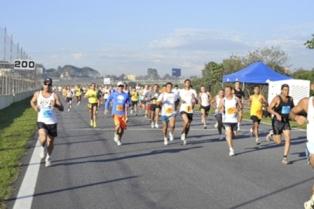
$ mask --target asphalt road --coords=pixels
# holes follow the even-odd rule
[[[263,143],[260,147],[256,147],[254,138],[249,136],[249,122],[244,122],[241,132],[235,140],[235,150],[237,155],[231,158],[228,155],[228,149],[225,141],[219,141],[213,118],[209,118],[209,126],[207,130],[202,129],[199,116],[195,116],[190,134],[187,146],[182,146],[179,139],[181,126],[180,119],[178,122],[174,142],[165,147],[162,141],[161,129],[151,129],[148,120],[141,116],[130,116],[129,125],[123,140],[124,145],[118,148],[113,141],[113,125],[110,116],[103,117],[102,108],[98,115],[98,129],[89,128],[89,120],[85,102],[79,106],[74,106],[71,112],[65,112],[59,115],[59,136],[56,140],[52,167],[45,168],[43,162],[40,168],[32,205],[32,209],[65,209],[69,208],[82,209],[88,208],[103,209],[152,209],[156,208],[177,209],[266,209],[296,209],[303,208],[303,202],[308,199],[314,179],[312,171],[306,164],[304,153],[305,143],[305,132],[293,131],[293,142],[289,159],[293,163],[289,165],[282,165],[281,160],[283,152],[283,146],[278,146],[271,143]],[[12,198],[6,202],[9,208],[13,207],[15,197],[29,161],[33,148],[30,148],[23,161],[21,174],[15,186],[16,191]],[[262,132],[263,136],[270,127],[262,125]]]

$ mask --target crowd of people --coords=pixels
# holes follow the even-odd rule
[[[314,167],[314,131],[314,106],[314,97],[304,98],[295,106],[293,99],[289,94],[290,87],[286,84],[281,86],[281,92],[271,100],[269,104],[261,92],[260,86],[254,86],[252,94],[247,97],[241,87],[240,83],[236,81],[235,86],[228,85],[218,91],[217,95],[213,96],[205,86],[201,86],[198,93],[192,87],[190,79],[185,80],[182,88],[169,82],[161,86],[157,84],[144,86],[138,85],[131,87],[122,82],[118,82],[116,86],[98,86],[94,83],[88,86],[70,86],[53,88],[51,78],[44,80],[43,89],[35,93],[31,101],[31,105],[38,114],[38,136],[42,147],[41,156],[47,167],[51,165],[51,157],[54,139],[57,135],[57,119],[55,110],[64,111],[60,96],[65,98],[67,112],[71,111],[74,98],[77,105],[81,105],[82,97],[87,99],[90,121],[90,127],[97,128],[97,115],[102,107],[106,116],[110,110],[114,125],[114,134],[113,141],[120,147],[123,143],[123,135],[127,127],[129,114],[141,117],[142,115],[149,120],[147,125],[156,130],[162,123],[163,144],[166,146],[174,140],[174,131],[176,127],[176,120],[179,116],[182,121],[180,139],[183,145],[187,145],[189,141],[189,133],[193,118],[194,111],[200,111],[202,128],[207,129],[208,116],[211,109],[215,117],[218,134],[218,140],[226,140],[230,157],[236,155],[236,150],[233,139],[241,129],[241,123],[244,113],[244,106],[248,106],[252,125],[249,132],[255,137],[256,146],[260,145],[261,141],[259,131],[260,123],[264,116],[268,115],[272,116],[272,128],[265,139],[280,145],[282,136],[285,142],[282,160],[282,164],[289,164],[288,156],[291,144],[291,130],[290,121],[295,120],[300,125],[307,124],[307,141],[308,163]],[[305,203],[305,208],[313,208],[314,202],[314,194],[309,201]]]

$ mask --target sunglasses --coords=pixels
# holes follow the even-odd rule
[[[44,83],[44,85],[52,86],[52,84],[48,83]]]

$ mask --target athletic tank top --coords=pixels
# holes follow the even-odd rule
[[[261,100],[262,96],[260,95],[253,95],[251,96],[251,100],[250,115],[252,116],[256,116],[260,119],[261,119],[263,115],[263,111],[262,107],[263,107]]]
[[[313,104],[314,96],[313,96],[309,98],[308,107],[308,111],[307,118],[308,122],[307,127],[307,138],[308,142],[313,143],[314,141],[314,106]]]
[[[281,115],[284,121],[288,121],[289,119],[289,114],[292,109],[294,106],[293,100],[289,95],[288,98],[287,102],[284,102],[279,94],[280,102],[280,103],[278,107],[274,109],[274,111]]]
[[[56,114],[53,105],[55,99],[54,97],[54,93],[53,93],[47,98],[46,98],[42,95],[42,91],[40,91],[37,100],[37,106],[39,107],[40,111],[38,112],[38,116],[37,121],[40,122],[47,124],[56,124],[57,122]]]
[[[231,99],[224,98],[223,100],[225,109],[225,110],[223,114],[223,122],[226,123],[236,123],[238,122],[237,115],[237,101],[235,96]]]
[[[209,102],[209,94],[206,92],[201,92],[200,94],[201,102],[201,106],[202,106],[206,107],[210,105]]]

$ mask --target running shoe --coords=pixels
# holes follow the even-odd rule
[[[256,145],[260,145],[261,144],[258,137],[257,139],[256,137]]]
[[[311,199],[304,203],[304,209],[314,209],[314,194],[311,198]]]
[[[50,167],[52,163],[51,164],[51,160],[50,156],[47,155],[45,162],[45,167]]]
[[[218,127],[218,123],[216,122],[214,126],[216,129]]]
[[[92,128],[93,124],[93,120],[90,120],[90,125]]]
[[[290,163],[289,162],[287,158],[288,157],[283,157],[282,162],[282,164],[286,165]]]
[[[155,123],[155,128],[159,128],[159,127],[158,123]]]
[[[155,126],[154,122],[151,122],[151,128],[154,128]]]
[[[271,141],[271,138],[273,134],[271,130],[267,135],[266,137],[266,141],[269,142]]]
[[[40,159],[44,159],[46,155],[46,150],[45,146],[40,146],[40,154],[39,155]]]
[[[167,146],[168,144],[168,140],[165,136],[164,138],[164,145]]]
[[[219,140],[221,141],[225,139],[224,135],[220,135]]]
[[[96,122],[95,120],[93,123],[93,128],[96,128],[97,127]]]
[[[170,132],[169,133],[169,140],[172,141],[174,140],[173,134]]]
[[[203,128],[206,129],[207,129],[207,125],[204,125]]]
[[[230,148],[229,151],[229,156],[231,157],[235,155],[234,149],[232,148]]]

